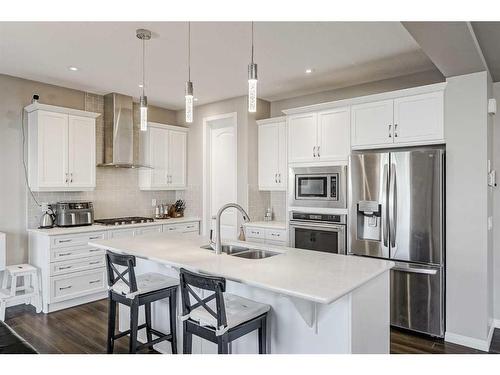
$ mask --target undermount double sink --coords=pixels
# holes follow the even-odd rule
[[[271,257],[280,254],[279,252],[269,251],[270,250],[255,249],[234,245],[222,245],[222,252],[232,256],[249,259],[262,259]],[[214,251],[210,245],[206,245],[201,248],[205,249]]]

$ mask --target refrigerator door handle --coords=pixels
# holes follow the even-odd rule
[[[384,164],[383,171],[383,206],[386,211],[383,214],[383,243],[384,247],[388,247],[388,233],[389,235],[387,208],[387,203],[388,198],[387,198],[389,175],[389,168],[388,164]]]
[[[393,271],[399,271],[408,273],[425,274],[433,275],[437,274],[437,270],[435,269],[418,268],[406,267],[400,267],[396,266],[391,269]]]
[[[390,232],[389,234],[390,236],[391,248],[396,246],[396,230],[397,229],[396,225],[397,217],[396,218],[397,212],[397,202],[396,204],[397,199],[396,174],[396,167],[393,163],[391,166],[389,188],[389,201],[388,205],[389,209],[389,221]]]

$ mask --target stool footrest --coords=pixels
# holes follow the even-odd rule
[[[146,347],[151,347],[156,344],[158,343],[166,340],[170,341],[172,340],[172,336],[171,334],[165,335],[160,333],[162,332],[158,332],[161,334],[158,338],[146,343],[142,344],[137,347],[137,350],[140,350]],[[156,333],[153,334],[157,335]]]
[[[130,334],[131,330],[129,328],[128,330],[118,333],[120,334],[113,335],[113,339],[115,340],[125,336],[129,334]],[[146,328],[146,324],[141,324],[143,325],[138,326],[138,330]]]

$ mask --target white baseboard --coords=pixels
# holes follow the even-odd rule
[[[487,339],[483,340],[471,337],[453,333],[449,332],[445,332],[445,341],[448,342],[468,347],[487,352],[489,351],[490,346],[494,330],[497,326],[497,322],[500,326],[500,320],[496,320],[498,321],[494,321],[490,328]]]

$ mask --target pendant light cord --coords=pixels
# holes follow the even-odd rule
[[[252,20],[251,25],[251,58],[251,62],[253,65],[254,61],[254,23]]]
[[[142,61],[142,96],[145,96],[145,40],[146,39],[142,38],[142,52],[143,56]]]
[[[191,60],[191,26],[189,21],[188,24],[188,81],[190,81],[190,74],[191,68],[190,64]]]

